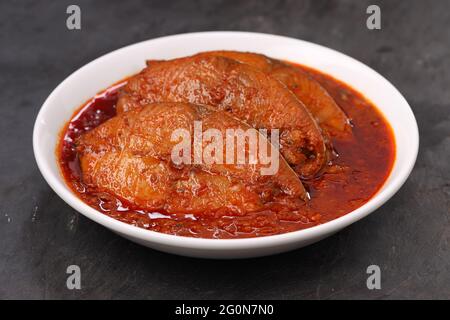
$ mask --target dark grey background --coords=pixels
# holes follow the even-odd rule
[[[269,1],[122,1],[114,3],[106,1],[0,1],[0,132],[1,138],[0,179],[0,298],[172,298],[273,298],[314,299],[359,298],[378,299],[407,298],[450,298],[450,73],[450,3],[446,1]],[[40,106],[55,86],[76,69],[93,59],[112,50],[138,41],[171,34],[204,30],[243,30],[279,34],[312,41],[341,51],[369,65],[390,80],[406,97],[414,111],[420,127],[421,147],[414,171],[402,189],[385,205],[375,213],[332,237],[306,248],[277,256],[239,261],[211,261],[185,258],[161,253],[135,245],[78,214],[62,201],[45,183],[35,164],[32,148],[32,127]],[[82,31],[68,31],[65,25],[67,4],[79,4],[82,11]],[[367,5],[377,3],[382,8],[382,31],[369,31],[365,26]],[[66,287],[66,266],[78,264],[82,271],[82,290],[70,292]],[[366,268],[373,263],[382,268],[382,290],[369,291],[366,287]]]

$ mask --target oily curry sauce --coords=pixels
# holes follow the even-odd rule
[[[328,132],[334,151],[333,158],[325,169],[318,177],[303,182],[311,198],[307,204],[296,213],[269,211],[253,213],[242,216],[232,216],[218,212],[199,216],[189,215],[169,215],[163,212],[147,212],[133,207],[128,203],[109,194],[91,188],[83,183],[74,141],[79,136],[115,116],[119,89],[125,84],[126,80],[112,86],[89,101],[78,110],[63,130],[57,151],[60,167],[67,184],[86,204],[113,218],[146,229],[175,235],[208,238],[244,238],[279,234],[307,228],[341,217],[366,203],[381,187],[389,174],[395,158],[395,142],[389,125],[373,104],[352,88],[328,75],[299,65],[293,65],[308,73],[326,89],[351,120],[352,126],[352,135],[342,136],[334,132]]]

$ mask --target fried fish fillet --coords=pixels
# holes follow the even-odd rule
[[[198,54],[205,56],[211,55],[227,57],[252,66],[283,83],[302,101],[318,122],[320,126],[329,133],[336,132],[342,133],[351,131],[348,118],[342,109],[338,106],[334,100],[321,85],[305,72],[291,66],[279,60],[273,59],[263,55],[249,52],[229,51],[212,51]],[[152,64],[151,59],[148,64]]]
[[[202,122],[201,133],[211,129],[218,130],[225,138],[227,129],[240,129],[244,132],[249,129],[256,131],[243,122],[222,111],[210,107],[181,103],[157,103],[148,105],[117,115],[91,131],[84,134],[76,141],[83,181],[87,185],[103,192],[107,192],[141,209],[152,210],[174,214],[197,214],[218,212],[237,215],[268,210],[296,210],[304,204],[307,197],[304,187],[296,174],[279,154],[278,149],[272,146],[264,136],[258,133],[259,145],[267,148],[279,159],[278,170],[272,175],[263,175],[260,169],[268,166],[258,161],[252,164],[248,161],[243,164],[228,164],[225,160],[208,162],[205,158],[201,163],[194,163],[194,152],[188,156],[191,162],[174,163],[173,150],[180,142],[180,137],[174,136],[174,132],[180,129],[189,134],[189,144],[192,150],[200,145],[204,151],[212,140],[204,139],[194,142],[196,120]],[[255,154],[246,143],[245,148],[246,159]],[[214,151],[222,150],[225,155],[227,151],[225,144]],[[233,157],[237,157],[237,147],[232,152]]]
[[[280,149],[282,154],[302,179],[314,176],[326,164],[328,157],[325,143],[320,129],[307,109],[285,85],[253,67],[228,58],[211,55],[199,55],[160,62],[151,65],[129,80],[122,92],[118,104],[118,113],[126,111],[149,103],[160,102],[182,102],[209,105],[229,113],[255,128],[276,129],[280,130]]]

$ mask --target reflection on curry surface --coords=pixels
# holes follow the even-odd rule
[[[121,221],[150,230],[183,236],[213,238],[239,238],[272,235],[303,229],[335,219],[358,208],[370,199],[383,184],[390,172],[395,155],[394,142],[390,127],[376,108],[359,93],[336,79],[308,68],[275,60],[258,54],[224,51],[215,51],[167,61],[147,61],[147,67],[138,74],[106,90],[89,101],[77,111],[62,133],[57,151],[61,168],[67,183],[82,200],[103,213]],[[279,170],[273,175],[260,175],[258,165],[207,164],[177,165],[171,161],[170,155],[174,145],[170,138],[174,129],[182,128],[192,130],[194,121],[202,121],[205,130],[213,128],[223,132],[227,129],[280,129],[279,159]],[[260,136],[262,143],[270,147],[270,139]]]

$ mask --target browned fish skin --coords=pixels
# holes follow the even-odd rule
[[[321,127],[329,133],[337,131],[343,133],[351,131],[349,120],[346,115],[324,88],[307,74],[279,60],[273,59],[263,55],[249,52],[227,51],[213,51],[201,53],[198,55],[214,55],[227,57],[252,66],[283,83],[302,101],[318,122]]]
[[[248,64],[279,80],[295,93],[295,94],[306,106],[324,129],[330,132],[329,128],[344,132],[351,130],[347,116],[334,100],[322,86],[305,72],[303,72],[279,60],[275,59],[259,54],[249,52],[227,51],[213,51],[200,54],[205,55],[212,54],[231,58],[240,62]]]
[[[270,77],[255,68],[228,58],[211,55],[198,55],[196,56],[157,62],[144,69],[141,73],[131,78],[125,87],[118,104],[118,113],[126,111],[140,105],[156,102],[186,102],[198,104],[210,105],[228,112],[255,128],[280,129],[280,148],[281,152],[288,162],[302,178],[313,177],[327,163],[327,153],[323,137],[319,128],[309,112],[290,90],[277,80]]]
[[[304,203],[306,194],[301,181],[280,155],[279,171],[274,175],[266,176],[260,175],[261,164],[245,164],[240,166],[224,164],[187,164],[175,165],[171,158],[171,152],[178,141],[171,142],[171,136],[174,130],[183,128],[189,131],[193,138],[193,121],[202,121],[204,131],[210,128],[219,129],[223,134],[228,128],[247,130],[250,126],[224,112],[210,107],[179,103],[159,103],[145,106],[120,114],[80,137],[77,143],[83,182],[89,186],[123,199],[140,209],[166,212],[170,214],[197,214],[217,212],[241,215],[250,212],[260,212],[266,210],[298,210]],[[269,144],[260,134],[259,138]]]

